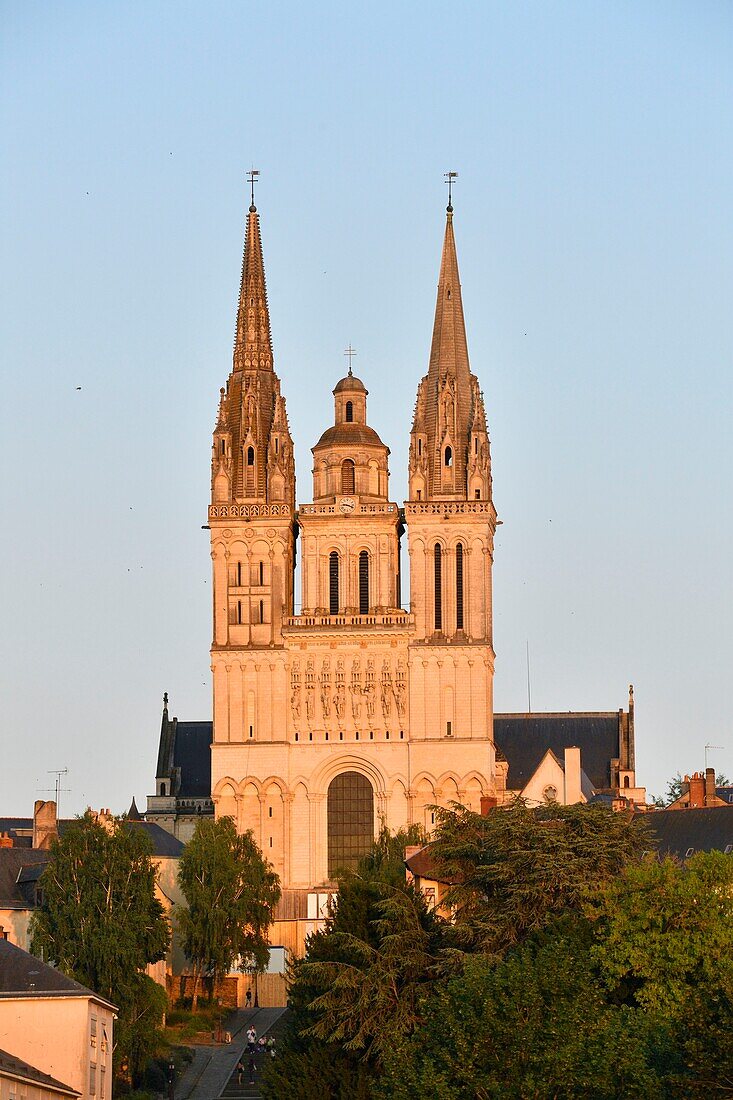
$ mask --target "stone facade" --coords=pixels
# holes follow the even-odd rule
[[[493,670],[491,580],[496,515],[492,501],[489,443],[481,389],[469,366],[451,208],[447,216],[429,369],[419,388],[410,446],[409,500],[402,509],[389,495],[388,449],[367,421],[367,389],[351,372],[334,387],[334,420],[313,449],[313,499],[296,509],[293,449],[280,383],[274,371],[258,214],[253,204],[249,211],[232,372],[222,393],[213,442],[210,526],[214,584],[212,662],[214,697],[211,792],[217,816],[232,815],[240,830],[251,829],[288,891],[307,891],[331,882],[338,866],[353,863],[383,823],[393,830],[413,822],[433,825],[432,805],[459,801],[479,811],[482,796],[500,797],[505,771],[496,768],[493,738]],[[400,553],[406,528],[410,561],[410,612],[402,608]],[[294,609],[296,540],[300,535],[302,613]]]

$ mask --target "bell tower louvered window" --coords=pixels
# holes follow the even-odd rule
[[[353,404],[351,401],[347,401],[345,407],[345,421],[349,423],[353,422]]]
[[[354,461],[350,459],[343,460],[341,471],[341,494],[348,495],[354,494],[355,490],[355,466]]]
[[[440,544],[436,543],[434,549],[434,594],[435,616],[435,631],[442,631],[442,550]]]
[[[456,626],[457,630],[464,630],[464,596],[463,573],[463,546],[459,542],[456,547]]]
[[[366,550],[360,552],[359,557],[359,615],[367,615],[369,612],[369,556]]]
[[[339,557],[337,551],[331,551],[329,558],[329,610],[331,615],[338,615],[339,607]]]
[[[254,447],[247,447],[246,458],[246,495],[254,495],[255,489],[255,454]]]

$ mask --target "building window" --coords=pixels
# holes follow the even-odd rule
[[[353,460],[349,459],[345,459],[342,463],[341,472],[341,490],[342,494],[347,495],[354,494],[355,490],[355,465]]]
[[[446,722],[446,736],[451,737],[452,735],[452,723],[450,720]]]
[[[422,456],[422,439],[418,439],[418,456]]]
[[[252,495],[254,492],[255,478],[255,453],[254,448],[250,446],[247,450],[246,456],[247,460],[246,479],[246,490],[248,495]]]
[[[434,549],[434,591],[435,613],[435,631],[442,631],[442,552],[440,544],[436,543]]]
[[[630,778],[628,775],[624,777],[624,781],[623,785],[625,789],[630,787]]]
[[[220,444],[220,448],[222,455],[225,454],[226,448],[226,443],[224,439],[221,439]]]
[[[453,464],[453,460],[452,449],[450,446],[446,446],[444,453],[444,463],[445,467],[450,468]]]
[[[369,611],[369,556],[367,551],[364,550],[359,553],[359,611],[360,615],[367,615]]]
[[[329,556],[329,606],[330,614],[334,615],[338,614],[339,608],[339,559],[337,551],[332,551]]]
[[[264,624],[265,620],[264,619],[264,601],[260,599],[259,604],[259,618],[260,624]]]
[[[237,624],[242,625],[242,602],[237,600]]]
[[[417,499],[419,502],[422,498],[422,490],[418,489],[417,492]]]
[[[89,1092],[91,1096],[96,1096],[96,1065],[90,1062],[89,1073]]]
[[[242,581],[242,563],[237,561],[237,580],[236,582],[238,587],[241,587]]]
[[[261,560],[259,563],[259,585],[262,586],[264,585],[264,564]]]
[[[340,868],[354,869],[361,858],[369,853],[374,837],[374,793],[369,780],[358,772],[343,772],[329,784],[327,809],[328,829],[328,873],[332,878]]]
[[[247,450],[247,464],[249,467],[254,466],[255,460],[255,455],[254,448],[250,447]]]
[[[347,401],[345,407],[345,420],[350,423],[353,422],[353,404],[351,401]]]
[[[464,626],[464,595],[463,572],[463,545],[459,542],[456,547],[456,626],[457,630],[463,630]]]
[[[481,490],[479,489],[475,489],[475,499],[480,501],[481,497]]]
[[[557,788],[551,785],[549,785],[544,788],[543,792],[543,796],[546,802],[552,802],[557,801]]]

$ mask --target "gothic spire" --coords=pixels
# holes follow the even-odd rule
[[[234,370],[273,369],[273,357],[259,219],[256,207],[252,201],[249,209],[243,259],[234,353]]]
[[[470,371],[457,256],[453,227],[453,207],[448,205],[436,304],[429,368],[429,380],[435,388],[448,377],[468,387]]]

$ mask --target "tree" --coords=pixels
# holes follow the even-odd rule
[[[590,952],[609,997],[619,1003],[638,1007],[650,1018],[673,1026],[677,1048],[684,1053],[684,1068],[677,1076],[678,1096],[733,1095],[733,860],[722,852],[697,853],[682,865],[670,859],[627,866],[618,878],[607,882],[587,907],[598,940]]]
[[[242,969],[264,970],[269,957],[267,934],[280,893],[278,877],[263,857],[250,831],[240,836],[231,817],[216,819],[200,819],[179,863],[179,882],[188,905],[176,907],[176,921],[181,934],[182,948],[193,967],[193,1010],[196,1011],[201,977],[208,976],[219,979],[227,975],[237,960]]]
[[[115,1047],[115,1064],[126,1060],[134,1074],[141,1066],[140,1060],[150,1034],[155,1034],[165,1009],[165,994],[157,995],[153,982],[142,973],[146,966],[165,957],[170,937],[170,928],[155,893],[155,872],[150,841],[144,831],[117,820],[103,825],[88,811],[52,843],[50,860],[39,881],[43,899],[31,922],[31,947],[34,953],[52,961],[57,967],[121,1009]]]
[[[456,910],[455,931],[459,945],[466,949],[502,953],[568,910],[580,912],[588,887],[612,878],[628,863],[653,846],[644,822],[598,805],[549,805],[531,809],[519,798],[512,805],[482,816],[462,807],[438,810],[438,827],[431,854],[442,880],[453,884],[443,902]]]

